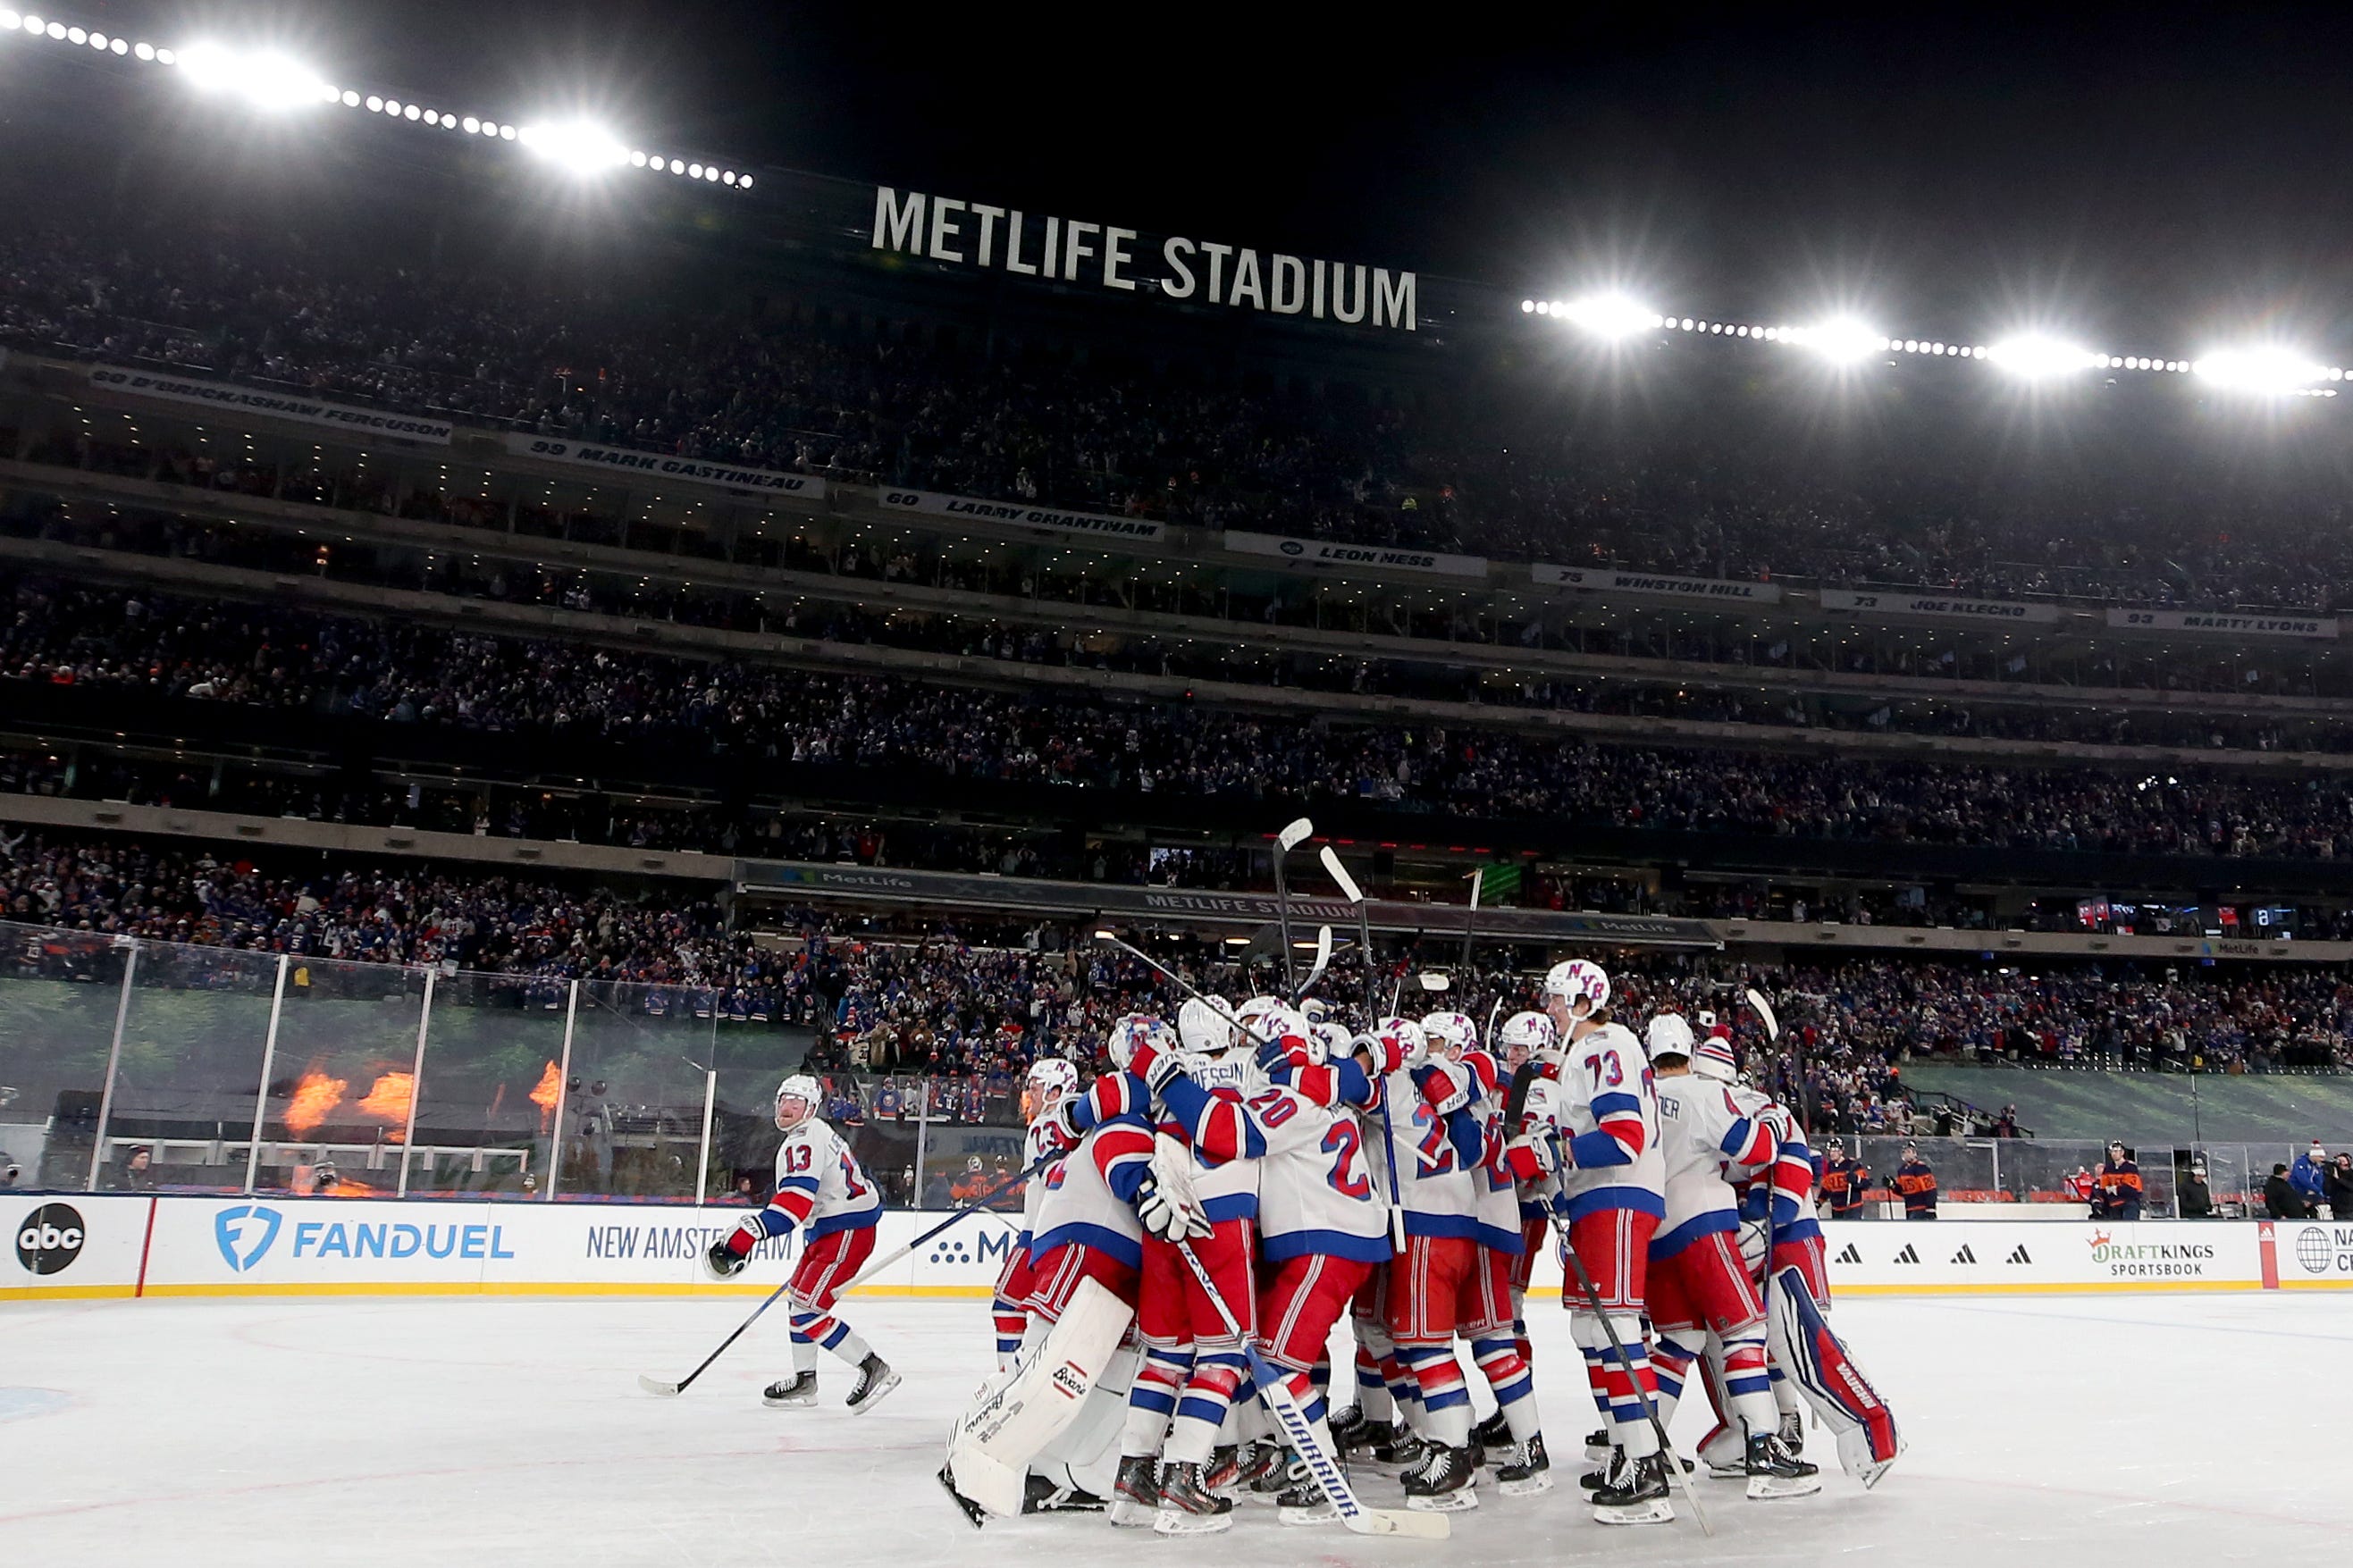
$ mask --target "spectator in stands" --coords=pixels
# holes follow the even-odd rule
[[[2297,1155],[2290,1170],[2290,1180],[2309,1213],[2316,1214],[2327,1198],[2327,1154],[2320,1140],[2316,1137],[2307,1151]]]
[[[1923,1157],[1915,1144],[1907,1142],[1904,1147],[1894,1185],[1904,1203],[1905,1220],[1936,1220],[1937,1184],[1932,1168]]]
[[[2274,1220],[2312,1218],[2310,1210],[2289,1178],[2289,1166],[2284,1163],[2275,1163],[2263,1191],[2267,1216]]]
[[[2097,1180],[2094,1218],[2128,1222],[2137,1221],[2141,1216],[2143,1198],[2142,1180],[2137,1164],[2122,1141],[2112,1141]]]
[[[2213,1216],[2214,1205],[2208,1182],[2206,1167],[2201,1161],[2193,1161],[2177,1186],[2178,1211],[2180,1218],[2199,1219]]]
[[[2340,1222],[2353,1221],[2353,1152],[2339,1152],[2327,1169],[2325,1193],[2330,1219]]]

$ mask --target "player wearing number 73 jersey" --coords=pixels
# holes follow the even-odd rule
[[[776,1123],[786,1134],[776,1154],[776,1191],[767,1206],[746,1216],[705,1256],[707,1271],[723,1279],[742,1270],[757,1243],[801,1228],[805,1247],[787,1290],[794,1377],[769,1385],[765,1403],[780,1407],[815,1404],[817,1352],[822,1347],[859,1368],[859,1378],[847,1402],[853,1410],[865,1411],[899,1384],[900,1378],[849,1326],[831,1314],[839,1293],[872,1253],[882,1202],[847,1144],[819,1115],[824,1091],[817,1079],[797,1074],[781,1083],[776,1100]]]

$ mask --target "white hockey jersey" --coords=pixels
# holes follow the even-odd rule
[[[803,1230],[805,1240],[811,1240],[839,1231],[869,1227],[879,1223],[882,1204],[880,1191],[866,1176],[846,1142],[824,1120],[811,1116],[785,1135],[776,1160],[776,1193],[769,1206],[781,1211]]]
[[[1303,1256],[1322,1255],[1379,1263],[1392,1256],[1388,1216],[1366,1165],[1376,1151],[1366,1148],[1356,1118],[1344,1109],[1328,1107],[1299,1088],[1275,1083],[1249,1097],[1243,1107],[1263,1142],[1257,1159],[1259,1233],[1263,1255],[1271,1264]]]
[[[1653,1257],[1672,1257],[1705,1234],[1738,1230],[1739,1197],[1725,1173],[1725,1165],[1764,1165],[1774,1160],[1775,1142],[1771,1131],[1737,1101],[1737,1089],[1717,1080],[1684,1074],[1657,1079],[1655,1089],[1666,1174],[1665,1214],[1651,1249]]]
[[[1029,1123],[1025,1136],[1023,1169],[1029,1170],[1049,1157],[1066,1155],[1075,1144],[1055,1113],[1059,1107],[1050,1107]],[[1038,1170],[1024,1184],[1022,1219],[1016,1247],[1027,1251],[1035,1233],[1039,1211],[1044,1197],[1050,1168]]]
[[[1567,1045],[1557,1079],[1535,1085],[1526,1103],[1530,1117],[1548,1120],[1560,1134],[1563,1165],[1560,1173],[1570,1222],[1599,1211],[1622,1209],[1664,1215],[1665,1167],[1659,1151],[1659,1119],[1651,1073],[1641,1044],[1622,1025],[1601,1025]]]
[[[1139,1169],[1149,1162],[1152,1132],[1140,1118],[1129,1116],[1105,1121],[1089,1129],[1074,1148],[1049,1166],[1030,1185],[1036,1206],[1030,1211],[1029,1247],[1033,1262],[1059,1246],[1082,1245],[1100,1250],[1133,1268],[1142,1268],[1141,1226],[1131,1205],[1113,1192],[1111,1174],[1124,1166]]]
[[[1190,1157],[1189,1183],[1207,1216],[1213,1221],[1257,1218],[1259,1200],[1257,1159],[1262,1152],[1248,1129],[1243,1097],[1265,1085],[1265,1076],[1238,1052],[1229,1052],[1165,1088],[1158,1133],[1183,1148]]]
[[[1483,1091],[1472,1108],[1479,1119],[1482,1139],[1482,1159],[1474,1177],[1474,1218],[1477,1238],[1482,1247],[1514,1256],[1525,1250],[1519,1184],[1504,1162],[1504,1149],[1509,1136],[1504,1125],[1504,1096],[1500,1067],[1489,1057],[1482,1058],[1477,1074]],[[1472,1055],[1465,1055],[1466,1065],[1472,1063]]]
[[[1479,1087],[1468,1068],[1437,1059],[1419,1068],[1389,1074],[1383,1082],[1388,1117],[1377,1107],[1362,1114],[1376,1161],[1373,1175],[1385,1201],[1393,1165],[1406,1234],[1476,1239],[1478,1231],[1481,1148],[1458,1148],[1451,1119],[1435,1106],[1416,1073],[1441,1075],[1430,1081],[1444,1098],[1465,1105]],[[1391,1147],[1384,1153],[1379,1142],[1386,1132]]]

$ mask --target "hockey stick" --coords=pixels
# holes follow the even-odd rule
[[[1597,1287],[1580,1257],[1576,1252],[1566,1219],[1556,1212],[1549,1216],[1561,1241],[1566,1265],[1571,1269],[1589,1308],[1600,1322],[1619,1368],[1632,1382],[1632,1364],[1609,1313],[1603,1309]],[[1712,1537],[1714,1532],[1690,1478],[1674,1449],[1651,1398],[1636,1383],[1633,1390],[1658,1440],[1667,1473],[1691,1505],[1693,1515],[1705,1536]],[[1566,1196],[1565,1182],[1557,1169],[1554,1172],[1556,1194]]]
[[[1319,850],[1321,863],[1356,910],[1359,926],[1359,956],[1365,969],[1366,1005],[1368,1015],[1374,1012],[1377,983],[1373,972],[1369,923],[1363,891],[1328,844]],[[1407,1244],[1390,1104],[1389,1087],[1385,1077],[1380,1088],[1384,1149],[1387,1162],[1390,1230],[1394,1247],[1400,1253],[1406,1250]],[[1376,1016],[1366,1018],[1367,1033],[1379,1027],[1379,1017]]]
[[[1176,986],[1189,998],[1205,1002],[1218,1008],[1238,1030],[1260,1046],[1272,1044],[1271,1040],[1232,1016],[1225,1003],[1214,1001],[1174,972],[1139,949],[1119,938],[1109,929],[1098,929],[1092,932],[1094,940],[1117,948],[1144,963]]]
[[[1260,1399],[1349,1531],[1360,1534],[1443,1540],[1451,1535],[1451,1526],[1442,1514],[1366,1508],[1356,1497],[1335,1457],[1325,1452],[1316,1440],[1313,1426],[1288,1387],[1285,1372],[1266,1360],[1254,1337],[1244,1332],[1190,1242],[1182,1239],[1176,1244],[1203,1293],[1217,1312],[1226,1331],[1240,1339]]]
[[[1307,975],[1292,989],[1288,999],[1294,1006],[1320,982],[1327,968],[1333,953],[1333,933],[1329,924],[1318,927],[1315,959]],[[1287,930],[1283,940],[1289,943]]]
[[[1017,1184],[1041,1171],[1062,1154],[1055,1153],[1043,1158],[959,1207],[944,1221],[885,1256],[872,1260],[839,1289],[843,1294],[895,1263],[1008,1192]],[[644,1391],[660,1397],[676,1397],[693,1383],[792,1287],[789,1279],[780,1285],[688,1375],[673,1383],[640,1374],[637,1382]]]
[[[1285,865],[1288,854],[1314,833],[1310,818],[1302,816],[1286,825],[1276,835],[1277,850],[1273,859],[1273,871],[1277,894],[1280,937],[1282,946],[1282,967],[1286,985],[1291,982],[1293,974],[1292,938]]]

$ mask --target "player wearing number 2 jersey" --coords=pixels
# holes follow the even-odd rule
[[[776,1154],[776,1192],[765,1208],[747,1215],[705,1256],[708,1271],[723,1279],[741,1271],[759,1241],[801,1229],[805,1247],[788,1289],[790,1341],[795,1370],[793,1377],[769,1385],[765,1401],[776,1408],[811,1405],[817,1400],[817,1352],[823,1347],[858,1368],[859,1377],[847,1402],[854,1411],[869,1409],[900,1384],[900,1377],[832,1310],[840,1292],[871,1254],[882,1205],[847,1144],[818,1114],[825,1092],[816,1078],[797,1074],[781,1083],[776,1100],[776,1123],[786,1134]]]

